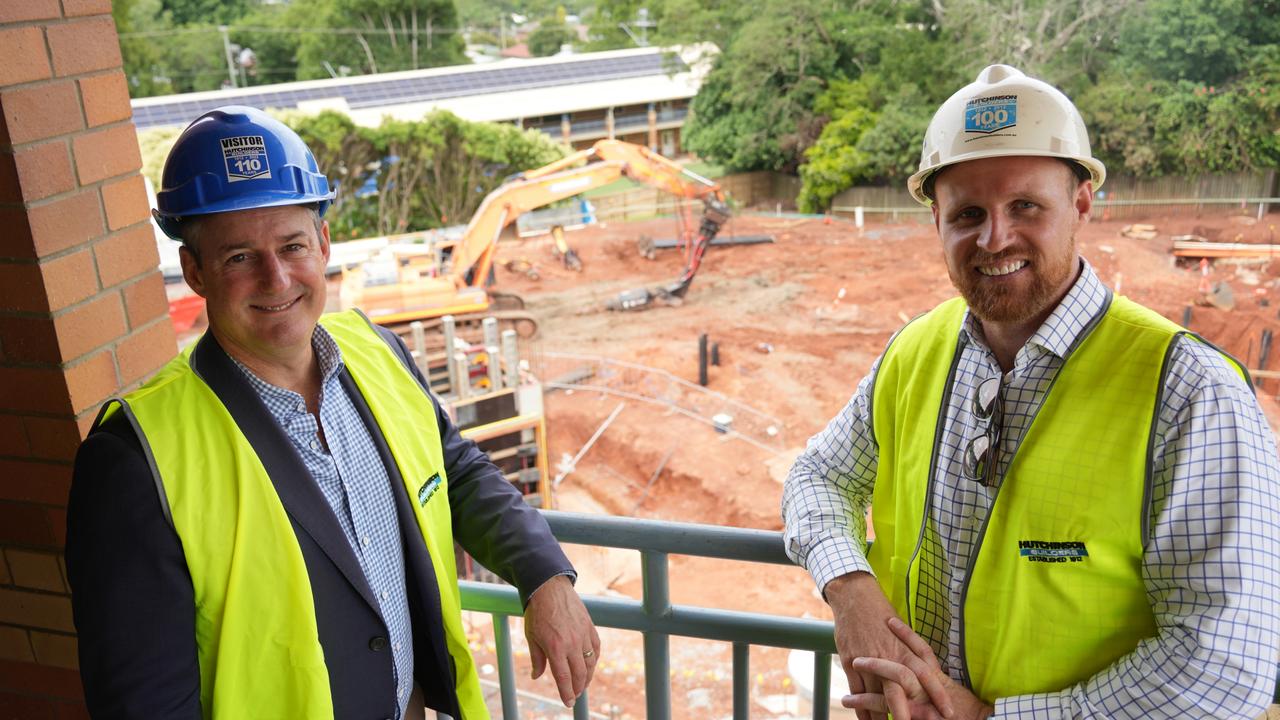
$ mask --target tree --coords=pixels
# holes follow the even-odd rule
[[[297,6],[307,8],[307,13],[320,27],[334,28],[334,33],[305,33],[298,49],[298,79],[328,77],[327,62],[330,67],[346,66],[356,69],[357,74],[375,73],[424,68],[465,62],[462,37],[457,33],[457,16],[452,0],[298,0]]]
[[[237,19],[247,12],[250,4],[249,0],[162,0],[162,8],[169,15],[176,26],[193,25],[212,25],[227,24]]]
[[[531,54],[537,57],[544,57],[554,55],[559,52],[562,46],[573,42],[576,38],[576,34],[565,23],[567,14],[564,6],[558,6],[554,17],[543,20],[535,30],[528,36],[527,44]]]
[[[1112,46],[1118,19],[1137,14],[1139,0],[1000,0],[931,0],[932,19],[951,42],[946,58],[949,64],[964,67],[973,75],[981,68],[994,63],[1010,64],[1033,76],[1049,78],[1060,84],[1074,75],[1095,72],[1100,60],[1093,57],[1090,48]]]
[[[1246,34],[1246,0],[1153,0],[1138,12],[1131,13],[1122,33],[1121,52],[1122,65],[1130,71],[1163,80],[1186,80],[1199,83],[1220,84],[1237,75],[1245,65],[1251,42]]]
[[[486,195],[514,173],[542,166],[565,155],[565,148],[538,131],[520,129],[508,124],[469,122],[445,111],[435,111],[420,121],[385,120],[378,128],[357,127],[343,114],[327,111],[311,117],[294,113],[282,116],[311,147],[322,170],[337,184],[337,196],[329,218],[335,237],[347,238],[400,233],[467,222]]]
[[[720,55],[692,104],[693,115],[684,130],[683,142],[688,149],[733,171],[764,169],[793,172],[801,160],[803,151],[816,139],[822,124],[811,112],[814,102],[830,81],[843,78],[852,65],[844,33],[853,18],[829,11],[829,6],[816,0],[769,0],[738,32],[727,49]]]

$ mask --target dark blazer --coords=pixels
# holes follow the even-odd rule
[[[66,560],[79,643],[80,668],[88,708],[94,718],[201,718],[200,689],[192,582],[178,536],[172,526],[136,434],[120,412],[85,440],[77,454],[69,504]],[[315,597],[317,620],[337,718],[392,718],[396,711],[393,665],[386,626],[357,560],[329,506],[288,439],[211,333],[205,335],[191,355],[191,364],[229,410],[265,465],[297,535]],[[551,576],[574,572],[542,518],[473,443],[463,439],[430,393],[407,348],[392,332],[377,329],[424,389],[422,401],[434,404],[443,447],[455,539],[482,564],[517,587],[523,600]],[[401,477],[366,403],[344,369],[340,379],[370,431],[390,476],[403,538],[407,587],[415,647],[415,675],[429,707],[455,717],[459,716],[439,608],[439,591],[428,552],[418,531]]]

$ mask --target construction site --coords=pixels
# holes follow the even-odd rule
[[[390,238],[331,278],[330,307],[356,306],[403,334],[463,431],[486,449],[533,505],[573,512],[781,531],[780,497],[787,471],[806,441],[840,410],[896,329],[954,294],[934,229],[925,213],[901,217],[865,212],[813,218],[761,207],[729,209],[689,193],[648,219],[562,224],[563,211],[544,214],[541,228],[517,225],[509,202],[502,220],[485,227],[485,237],[502,239],[466,250],[456,234]],[[1271,343],[1280,323],[1280,277],[1274,220],[1253,205],[1229,210],[1173,206],[1111,220],[1102,208],[1076,238],[1078,250],[1109,287],[1186,326],[1236,356],[1250,369],[1272,428],[1280,428],[1280,366]],[[830,620],[830,612],[803,569],[671,556],[671,600],[674,604]],[[732,704],[729,644],[675,637],[670,639],[673,718],[725,717]],[[603,650],[590,695],[592,718],[644,718],[644,652],[641,634],[601,627]],[[812,654],[755,645],[750,648],[752,718],[809,717]],[[583,595],[640,599],[641,565],[637,552],[567,544]],[[512,632],[523,717],[571,717],[557,701],[549,676],[532,682],[521,632]],[[490,702],[496,712],[498,680],[492,618],[483,612],[466,614]],[[479,263],[489,283],[471,280],[469,302],[433,303],[420,286],[447,287],[437,269],[452,267],[455,277]],[[380,302],[353,300],[352,279],[382,291]],[[180,336],[193,337],[202,329],[198,316],[181,321]],[[461,555],[464,576],[492,578]],[[703,221],[706,204],[716,216],[712,226]],[[647,299],[628,310],[621,298]],[[484,222],[484,206],[471,225]]]
[[[851,219],[791,218],[744,212],[723,227],[721,236],[768,235],[774,242],[709,249],[700,274],[681,304],[632,314],[599,310],[611,297],[635,284],[656,284],[673,273],[674,256],[647,260],[636,250],[639,238],[671,235],[673,219],[603,224],[572,234],[583,271],[567,270],[555,259],[550,241],[536,238],[499,246],[498,263],[523,259],[540,267],[540,279],[499,269],[496,286],[522,296],[539,321],[532,366],[543,368],[548,445],[558,510],[781,530],[780,496],[787,469],[807,439],[839,411],[890,338],[906,321],[953,295],[934,228],[919,222],[866,222],[860,230]],[[1259,222],[1255,215],[1174,213],[1135,220],[1095,220],[1077,237],[1078,249],[1108,286],[1205,336],[1247,363],[1272,428],[1280,428],[1272,337],[1280,327],[1280,304],[1275,304],[1280,266],[1273,262],[1274,220]],[[672,557],[671,584],[673,603],[829,619],[829,612],[804,570]],[[730,706],[727,644],[672,638],[673,717],[706,718]],[[604,629],[605,650],[592,688],[593,712],[614,704],[622,717],[643,717],[640,635]],[[784,650],[752,648],[753,717],[808,717]],[[640,564],[635,553],[567,545],[584,593],[639,597]],[[1176,236],[1246,245],[1212,260],[1174,255]],[[708,368],[706,394],[699,391],[699,337],[705,333],[720,361]],[[733,418],[727,429],[714,420],[717,415]],[[477,631],[486,636],[486,617],[477,619]]]

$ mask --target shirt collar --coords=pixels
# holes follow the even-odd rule
[[[1061,358],[1065,358],[1091,324],[1092,320],[1106,305],[1110,294],[1086,259],[1080,257],[1081,273],[1068,292],[1024,346],[1024,350],[1031,346],[1038,347]],[[962,328],[967,340],[983,347],[987,345],[977,320],[971,313],[967,312]]]
[[[311,344],[320,366],[322,388],[341,371],[344,365],[340,349],[330,333],[322,325],[317,324],[314,330]],[[269,383],[258,376],[250,369],[232,356],[233,363],[242,371],[257,394],[265,399],[272,398],[293,400],[302,398],[299,394]]]

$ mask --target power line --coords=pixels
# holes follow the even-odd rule
[[[446,35],[464,32],[463,28],[438,28],[411,30],[407,29],[365,28],[290,28],[255,26],[235,26],[228,29],[233,33],[317,34],[348,35],[356,35],[360,34],[374,36],[389,34],[409,36],[428,35]],[[217,33],[221,31],[215,26],[205,27],[185,27],[160,30],[139,31],[120,33],[119,38],[150,37],[159,37],[180,34],[203,33]]]

